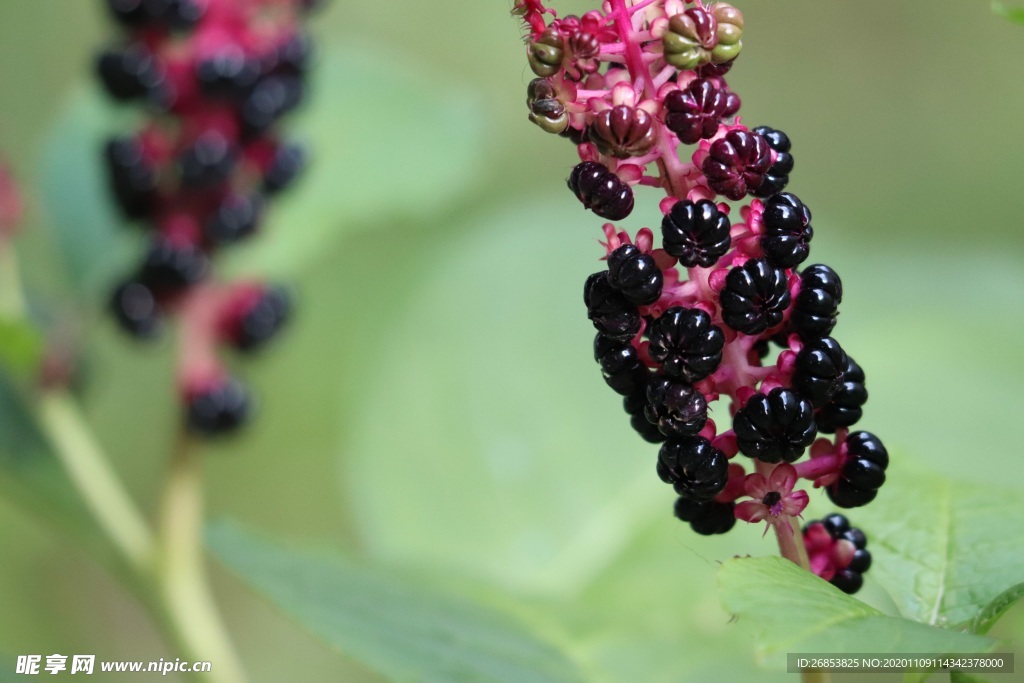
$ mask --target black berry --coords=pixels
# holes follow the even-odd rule
[[[623,403],[626,413],[630,415],[630,424],[639,435],[646,441],[650,443],[660,443],[665,441],[666,437],[658,430],[657,426],[649,421],[645,415],[646,401],[646,385],[643,391],[625,397]]]
[[[648,420],[657,425],[659,430],[668,437],[677,437],[697,434],[705,425],[707,418],[707,404],[704,395],[689,384],[663,376],[658,376],[651,379],[647,388],[647,404],[645,411]]]
[[[794,159],[790,153],[791,143],[788,137],[784,132],[765,126],[758,126],[754,131],[764,136],[770,146],[776,153],[776,159],[769,169],[765,176],[764,183],[755,191],[750,193],[757,197],[765,198],[783,191],[789,182],[789,175],[792,171],[794,164]]]
[[[737,331],[750,335],[756,335],[781,323],[785,311],[791,300],[786,273],[783,269],[771,266],[765,259],[750,259],[743,265],[732,269],[727,275],[725,285],[720,294],[723,321]]]
[[[301,79],[294,76],[281,75],[264,78],[252,89],[242,106],[241,115],[248,135],[258,135],[265,131],[282,116],[296,107],[302,100],[305,88]]]
[[[286,291],[279,287],[269,287],[264,290],[259,298],[251,308],[242,316],[235,341],[237,348],[243,351],[254,351],[261,348],[275,336],[285,324],[291,315],[291,301]]]
[[[862,407],[868,398],[868,394],[865,385],[865,376],[863,370],[851,357],[847,356],[847,362],[843,375],[843,383],[832,397],[817,413],[815,418],[820,432],[833,433],[839,428],[852,426],[860,419],[863,413]]]
[[[837,341],[830,337],[806,343],[796,357],[792,383],[794,388],[817,408],[826,405],[843,386],[845,379],[845,371],[848,365],[848,357]]]
[[[790,320],[792,328],[805,341],[829,336],[835,325],[838,312],[838,307],[842,299],[842,283],[836,272],[826,265],[816,264],[804,269],[801,274],[801,285]]]
[[[170,290],[179,290],[195,284],[205,277],[209,268],[208,259],[202,250],[195,245],[178,243],[164,238],[157,238],[151,245],[139,272],[138,279],[147,286],[157,291]]]
[[[676,517],[683,521],[689,522],[692,529],[697,533],[703,535],[723,534],[732,529],[736,522],[734,511],[735,503],[722,503],[715,501],[700,503],[690,500],[684,497],[679,497],[676,502],[674,510]]]
[[[567,182],[569,188],[586,208],[591,210],[597,215],[612,221],[622,220],[631,213],[634,203],[632,188],[621,180],[604,165],[596,162],[587,161],[579,164],[574,168]]]
[[[730,248],[730,222],[728,216],[718,210],[717,205],[708,200],[700,200],[695,203],[689,200],[683,200],[676,203],[663,219],[661,228],[664,248],[667,253],[677,258],[681,264],[688,268],[696,266],[709,267],[715,264]]]
[[[207,187],[225,181],[234,168],[238,158],[237,148],[222,134],[215,131],[209,131],[199,136],[180,156],[179,163],[182,184],[188,187]]]
[[[196,67],[196,77],[204,93],[209,96],[238,99],[244,97],[257,82],[261,71],[259,62],[245,54],[241,48],[235,45],[229,45],[218,52],[200,61]]]
[[[272,161],[264,176],[263,183],[263,188],[266,193],[273,194],[285,189],[299,176],[306,166],[306,153],[300,145],[282,145],[276,151]]]
[[[133,219],[144,218],[152,212],[157,196],[157,176],[154,167],[146,157],[141,143],[136,138],[115,138],[108,142],[105,149],[110,184],[117,202],[126,217]]]
[[[750,398],[744,407],[735,414],[733,425],[739,448],[747,456],[767,463],[794,462],[813,441],[817,433],[812,406],[809,401],[791,390],[777,387],[767,395],[759,393]]]
[[[742,200],[749,191],[756,190],[763,184],[766,174],[771,164],[770,148],[766,139],[756,132],[738,129],[731,131],[711,144],[708,155],[703,161],[702,170],[710,187],[718,193],[734,201]]]
[[[155,296],[151,289],[144,284],[140,282],[130,280],[121,284],[115,288],[111,298],[110,305],[115,318],[123,330],[132,336],[142,339],[146,339],[154,337],[158,334],[162,326],[162,316]]]
[[[624,244],[613,251],[608,258],[608,283],[615,289],[619,291],[634,305],[648,305],[654,303],[660,296],[663,283],[663,275],[651,255],[642,253],[634,244]]]
[[[163,73],[152,53],[144,44],[138,43],[127,46],[121,50],[104,52],[100,57],[98,63],[99,76],[108,93],[115,99],[125,101],[144,98],[154,89],[160,86],[163,81]]]
[[[828,497],[837,505],[844,508],[858,507],[869,503],[876,497],[878,488],[885,482],[885,471],[889,460],[887,451],[879,438],[869,432],[859,431],[848,435],[845,442],[847,457],[840,472],[840,477],[836,482],[827,488]]]
[[[844,516],[838,513],[834,513],[829,515],[822,520],[823,525],[832,538],[837,539],[844,533],[850,529],[849,520]]]
[[[870,552],[864,549],[856,550],[848,568],[849,570],[863,574],[870,568],[872,560]]]
[[[599,333],[613,340],[627,341],[639,333],[641,326],[641,318],[634,305],[627,300],[623,294],[609,284],[607,270],[588,276],[584,290],[584,302],[588,310],[588,316]]]
[[[263,200],[257,195],[230,194],[223,199],[213,214],[204,225],[204,235],[211,243],[221,245],[239,241],[253,234],[257,228],[262,214]]]
[[[837,572],[830,582],[842,591],[848,594],[854,594],[863,586],[863,578],[860,573],[849,569],[844,569]]]
[[[251,408],[248,392],[240,382],[228,379],[191,397],[188,402],[186,416],[188,427],[193,431],[206,436],[214,436],[231,433],[243,425],[250,418]]]
[[[661,370],[665,375],[680,378],[689,383],[696,382],[714,372],[720,364],[725,340],[723,331],[711,321],[711,317],[701,309],[676,306],[668,309],[650,326],[648,352],[651,358],[661,365]]]
[[[677,494],[688,499],[699,502],[706,502],[711,500],[723,490],[728,480],[728,460],[722,452],[712,446],[710,441],[700,436],[673,438],[664,443],[660,450],[657,470],[660,478],[666,483],[673,485]]]
[[[784,268],[792,268],[803,262],[808,257],[813,230],[810,224],[811,212],[796,196],[790,193],[781,193],[771,197],[765,202],[763,217],[765,231],[761,238],[760,243],[765,256],[771,264]]]
[[[646,391],[646,384],[648,372],[646,368],[640,361],[636,350],[630,343],[613,340],[598,334],[595,339],[594,346],[594,352],[595,360],[600,364],[603,376],[607,384],[614,391],[624,396],[640,394]]]

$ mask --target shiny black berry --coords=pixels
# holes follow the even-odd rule
[[[164,80],[163,72],[153,54],[144,44],[136,43],[119,50],[104,52],[100,57],[97,65],[101,81],[109,94],[115,99],[125,101],[144,98],[155,88],[159,87]]]
[[[626,413],[630,415],[630,423],[634,430],[646,441],[650,443],[661,443],[667,439],[658,429],[657,425],[653,424],[646,418],[645,409],[647,403],[645,386],[644,391],[624,397],[623,403]]]
[[[197,138],[180,156],[179,163],[182,185],[193,188],[206,187],[225,181],[234,168],[238,159],[238,152],[234,145],[221,133],[214,131],[208,131]]]
[[[842,591],[848,594],[854,594],[863,586],[863,578],[860,573],[849,569],[838,570],[830,582]]]
[[[608,283],[635,305],[648,305],[654,303],[660,296],[663,283],[663,275],[652,256],[641,252],[639,248],[631,244],[624,244],[613,251],[608,258]]]
[[[209,269],[208,259],[203,251],[196,245],[179,243],[163,238],[158,238],[153,241],[140,269],[138,276],[139,281],[157,292],[179,290],[195,284],[205,277]]]
[[[750,398],[744,407],[735,414],[733,425],[739,448],[747,456],[767,463],[794,462],[813,441],[817,434],[812,404],[792,390],[777,387],[767,395],[759,393]]]
[[[812,341],[804,345],[796,357],[793,378],[793,388],[809,400],[818,409],[828,403],[843,386],[845,379],[845,371],[848,365],[848,357],[837,341],[830,337]]]
[[[263,190],[268,194],[273,194],[288,188],[302,172],[306,165],[306,154],[304,148],[298,145],[289,144],[280,146],[276,151],[272,161],[264,176],[263,183]]]
[[[189,399],[186,411],[186,418],[188,426],[192,431],[205,436],[216,436],[231,433],[243,425],[250,418],[251,410],[249,394],[242,384],[234,380],[229,379],[193,396]]]
[[[841,534],[841,538],[847,540],[857,549],[865,549],[867,544],[866,534],[860,529],[855,527],[852,527]]]
[[[711,189],[729,199],[736,201],[743,199],[750,192],[760,188],[771,165],[771,155],[767,139],[755,132],[738,129],[731,131],[711,144],[708,154],[702,164],[702,170]]]
[[[685,144],[695,144],[703,138],[712,138],[717,132],[721,121],[732,104],[739,104],[730,101],[728,90],[719,88],[710,80],[698,79],[693,81],[684,89],[671,91],[664,99],[664,124]]]
[[[757,190],[750,193],[757,197],[765,198],[783,191],[789,182],[789,175],[792,171],[794,164],[794,160],[790,152],[791,148],[791,143],[788,137],[784,132],[765,126],[758,126],[754,131],[764,136],[770,146],[776,153],[776,159],[766,174],[764,182]]]
[[[629,302],[622,293],[609,284],[607,270],[588,276],[584,290],[584,302],[588,310],[588,316],[599,333],[613,340],[627,341],[633,338],[641,329],[641,319],[635,305]]]
[[[223,199],[213,214],[206,222],[204,226],[204,236],[213,244],[221,245],[239,241],[253,234],[256,230],[262,214],[263,200],[257,195],[231,194]]]
[[[786,309],[792,301],[785,270],[771,266],[765,259],[750,259],[744,265],[731,269],[726,278],[725,285],[720,294],[723,321],[736,331],[755,336],[781,323]]]
[[[811,212],[796,196],[790,193],[781,193],[771,197],[764,203],[763,220],[765,231],[761,238],[760,243],[765,256],[771,264],[784,268],[792,268],[803,262],[808,257],[813,230],[810,224]]]
[[[110,306],[115,318],[123,330],[136,338],[147,339],[155,337],[159,332],[162,326],[162,315],[155,296],[152,290],[144,284],[130,279],[116,287],[111,297]]]
[[[651,379],[647,388],[647,404],[645,411],[648,420],[657,425],[659,430],[668,437],[677,437],[697,434],[705,425],[707,418],[707,404],[704,395],[698,390],[686,383],[666,377],[656,376]]]
[[[636,349],[630,343],[613,340],[599,334],[595,337],[594,348],[595,359],[600,365],[604,379],[610,388],[621,395],[626,396],[645,393],[648,371],[640,361]]]
[[[268,287],[262,293],[258,300],[242,317],[234,341],[237,348],[242,351],[254,351],[260,349],[273,339],[288,320],[291,314],[291,299],[282,287]]]
[[[865,385],[865,376],[863,370],[851,357],[847,356],[847,363],[843,373],[843,383],[832,397],[817,413],[815,418],[820,432],[833,433],[839,428],[853,426],[862,416],[863,412],[862,407],[866,402],[868,395]]]
[[[834,513],[825,517],[821,522],[832,538],[837,539],[844,533],[850,529],[849,521],[845,516],[838,513]]]
[[[699,436],[675,437],[664,443],[659,452],[657,471],[660,478],[666,483],[673,485],[677,494],[685,498],[699,502],[706,502],[711,500],[723,490],[728,480],[728,460],[722,452],[712,446],[711,441]]]
[[[677,258],[682,265],[688,268],[698,266],[709,267],[715,264],[730,248],[730,222],[728,216],[718,210],[717,204],[703,199],[696,202],[685,200],[677,202],[663,219],[661,228],[664,248],[667,253]]]
[[[858,549],[855,552],[848,569],[862,574],[870,568],[872,560],[870,552],[864,549]]]
[[[668,309],[650,326],[648,353],[653,360],[660,364],[662,372],[666,375],[682,379],[689,383],[696,382],[714,372],[720,364],[725,340],[723,331],[712,322],[711,317],[701,309],[676,306]]]
[[[683,521],[688,522],[695,532],[702,535],[712,535],[725,533],[732,529],[736,522],[734,511],[735,504],[731,502],[725,503],[714,501],[703,503],[692,501],[684,497],[679,497],[676,502],[674,510],[676,517]]]
[[[604,165],[596,162],[587,161],[579,164],[574,168],[567,182],[569,188],[586,208],[591,210],[597,215],[612,221],[622,220],[630,214],[634,205],[633,189],[621,180]]]
[[[840,278],[830,267],[820,264],[815,264],[804,269],[801,273],[801,284],[799,293],[796,299],[790,321],[793,330],[805,341],[826,337],[830,334],[836,323],[839,305],[842,299],[842,284]]]
[[[135,138],[115,138],[108,142],[105,149],[110,185],[117,203],[127,218],[134,219],[144,218],[152,213],[157,197],[157,174],[153,165],[146,157],[141,143]]]
[[[878,488],[885,482],[885,473],[889,460],[887,451],[879,438],[869,432],[859,431],[848,435],[845,442],[847,458],[842,467],[838,481],[827,488],[828,497],[837,505],[844,508],[858,507],[869,503],[876,497]]]

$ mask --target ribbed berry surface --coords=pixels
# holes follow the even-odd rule
[[[794,166],[794,160],[790,152],[791,148],[791,143],[788,137],[784,132],[765,126],[758,126],[754,131],[764,136],[772,150],[776,152],[775,161],[767,171],[763,184],[750,193],[757,197],[766,198],[783,191],[789,182],[789,176]]]
[[[613,340],[627,341],[639,333],[641,326],[641,319],[635,305],[628,301],[622,293],[610,285],[607,270],[592,275],[587,279],[584,289],[584,302],[587,307],[589,318],[599,333]]]
[[[693,144],[704,138],[712,138],[717,132],[721,121],[732,104],[729,99],[727,91],[720,89],[710,80],[699,79],[690,83],[685,89],[671,91],[664,99],[664,118],[666,126],[685,144]]]
[[[850,508],[865,505],[875,498],[878,490],[885,481],[885,471],[889,460],[887,451],[879,438],[869,432],[859,431],[848,434],[845,443],[848,456],[842,467],[839,480],[827,488],[828,497],[839,507]]]
[[[826,337],[831,333],[836,323],[838,312],[838,307],[842,300],[842,283],[835,271],[826,265],[816,264],[804,269],[801,274],[801,285],[790,320],[793,330],[805,341]]]
[[[690,383],[696,382],[714,372],[721,362],[725,339],[722,330],[712,322],[711,318],[704,310],[677,306],[668,309],[650,326],[648,352],[651,358],[661,365],[661,371],[666,375],[678,378]]]
[[[809,400],[818,409],[828,403],[842,387],[845,380],[845,373],[848,363],[847,355],[838,342],[830,337],[809,342],[803,346],[796,358],[793,376],[793,388]]]
[[[703,161],[702,170],[712,190],[732,200],[738,201],[744,198],[748,192],[758,189],[764,182],[765,176],[772,163],[770,149],[764,137],[755,132],[738,129],[731,131],[711,144],[708,155]]]
[[[728,461],[722,452],[712,446],[709,440],[699,436],[691,437],[675,437],[665,442],[660,450],[657,470],[660,478],[666,483],[673,485],[677,494],[685,498],[699,502],[706,502],[711,500],[723,490],[728,480]]]
[[[750,398],[744,407],[737,412],[732,423],[740,451],[749,457],[769,463],[795,462],[813,441],[817,433],[814,417],[813,407],[809,401],[790,389],[776,388],[766,395],[759,393]]]
[[[660,376],[650,379],[647,390],[647,405],[644,411],[649,421],[657,425],[659,430],[668,437],[696,435],[705,425],[707,418],[707,403],[703,394],[687,383],[666,377]]]
[[[702,535],[713,535],[726,533],[734,527],[736,522],[735,513],[735,504],[731,502],[724,503],[715,501],[704,503],[695,502],[684,497],[678,497],[674,508],[675,516],[679,519],[688,523],[695,532]]]
[[[764,203],[763,220],[765,230],[760,243],[766,258],[771,264],[784,268],[792,268],[803,262],[808,257],[813,230],[810,224],[811,212],[796,196],[790,193],[781,193],[771,197]]]
[[[667,253],[677,258],[682,265],[688,268],[697,266],[706,267],[712,266],[728,251],[731,242],[729,217],[718,210],[717,205],[708,200],[699,200],[695,202],[688,200],[682,200],[673,205],[670,211],[663,219],[661,229],[663,241],[663,247]]]
[[[603,377],[610,388],[617,393],[625,396],[637,394],[642,394],[646,391],[647,369],[640,361],[636,349],[628,342],[617,341],[599,334],[595,337],[594,350],[595,359],[600,365]]]
[[[644,253],[634,245],[626,244],[619,247],[608,256],[608,284],[621,292],[626,299],[637,305],[647,305],[657,301],[662,291],[663,275],[652,256]]]
[[[569,188],[584,206],[599,216],[613,221],[622,220],[632,212],[634,201],[632,188],[621,180],[605,166],[597,162],[586,161],[579,164],[574,168],[567,182]]]
[[[815,418],[820,432],[834,433],[837,429],[854,425],[861,417],[863,413],[862,406],[866,403],[868,395],[865,385],[865,376],[863,370],[851,357],[847,356],[847,363],[843,373],[843,383],[836,392],[829,400],[817,413]]]
[[[792,301],[785,270],[771,266],[765,259],[750,259],[744,265],[731,269],[726,278],[725,285],[720,294],[723,321],[736,331],[751,335],[759,334],[781,323],[786,309]]]

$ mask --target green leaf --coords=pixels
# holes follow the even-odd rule
[[[554,683],[584,680],[569,656],[527,624],[462,594],[430,587],[429,581],[388,572],[378,566],[361,565],[329,551],[302,552],[281,546],[224,521],[210,526],[207,541],[221,562],[288,615],[329,644],[393,679],[458,683]]]
[[[460,195],[471,190],[483,162],[483,130],[479,104],[464,90],[430,72],[421,72],[387,54],[369,48],[328,47],[313,72],[308,105],[283,128],[284,137],[298,139],[306,148],[311,164],[294,188],[282,194],[271,203],[262,234],[225,254],[227,269],[236,273],[286,276],[305,268],[336,241],[366,227],[382,227],[442,209]],[[140,233],[126,225],[108,194],[102,147],[108,137],[136,129],[130,109],[115,107],[97,88],[83,88],[75,96],[52,132],[44,158],[41,183],[45,203],[73,283],[95,293],[110,284],[109,280],[138,257]]]
[[[888,616],[837,589],[827,582],[780,557],[734,559],[724,563],[717,576],[723,608],[739,617],[739,622],[754,630],[759,658],[778,662],[787,652],[968,653],[989,651],[996,643],[986,637],[936,627],[897,617]]]
[[[16,319],[0,318],[0,364],[15,373],[25,373],[37,367],[43,353],[43,343],[42,338],[37,328],[24,319]]]
[[[1018,7],[1009,7],[999,2],[992,2],[992,11],[996,14],[1001,16],[1015,23],[1024,24],[1024,8]]]
[[[283,193],[271,208],[262,235],[231,254],[231,266],[237,270],[282,276],[299,271],[324,252],[325,246],[366,227],[386,227],[423,217],[444,208],[455,198],[472,191],[484,159],[482,108],[469,92],[432,72],[418,70],[408,62],[370,48],[331,47],[314,69],[308,104],[296,118],[293,133],[306,147],[312,163],[293,190]]]
[[[561,192],[556,200],[533,200],[470,219],[477,230],[455,244],[445,240],[421,256],[431,266],[393,315],[374,325],[381,331],[371,380],[360,385],[358,399],[349,405],[352,432],[342,446],[347,490],[365,543],[376,553],[398,561],[418,561],[450,566],[519,587],[555,593],[577,589],[616,556],[635,531],[671,509],[673,498],[654,473],[651,446],[638,438],[623,418],[621,399],[608,390],[592,358],[593,328],[587,321],[580,294],[586,276],[601,267],[600,226]]]
[[[975,633],[983,634],[988,632],[995,623],[1012,607],[1024,597],[1024,583],[1018,583],[999,594],[970,621],[970,630]]]
[[[955,481],[915,467],[898,454],[889,469],[887,480],[876,501],[851,515],[851,519],[867,533],[873,560],[870,576],[888,592],[904,617],[940,627],[959,625],[974,619],[1009,586],[1024,581],[1024,567],[1020,560],[1024,551],[1024,498],[1017,490],[1001,489],[996,484],[983,486]]]

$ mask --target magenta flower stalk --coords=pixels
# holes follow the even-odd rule
[[[743,47],[744,16],[732,4],[676,0],[608,0],[585,15],[560,17],[541,0],[518,0],[513,12],[526,22],[529,64],[537,77],[528,86],[529,119],[546,131],[571,140],[581,160],[568,176],[568,186],[583,206],[603,218],[605,270],[592,274],[585,283],[584,300],[597,333],[593,350],[608,386],[621,396],[633,427],[648,442],[661,444],[656,471],[678,494],[674,513],[700,534],[728,533],[738,520],[773,528],[783,555],[850,593],[860,588],[860,573],[870,565],[863,534],[838,515],[808,525],[804,534],[795,523],[810,500],[798,481],[809,480],[841,508],[870,503],[884,481],[888,455],[880,439],[867,432],[848,430],[859,421],[867,395],[863,370],[832,336],[842,296],[841,278],[827,265],[805,265],[813,233],[810,208],[787,188],[794,163],[789,136],[768,126],[749,128],[738,118],[741,102],[725,80]],[[644,226],[632,233],[614,224],[630,218],[640,185],[661,191],[660,247],[654,230]],[[719,399],[727,402],[728,414],[709,417]],[[798,463],[809,447],[811,458]]]
[[[121,327],[135,338],[155,338],[169,316],[180,321],[178,383],[190,431],[207,436],[232,432],[245,423],[251,412],[249,393],[227,370],[218,353],[225,346],[247,353],[268,343],[289,316],[291,302],[283,289],[260,282],[225,283],[216,278],[213,266],[216,253],[257,233],[268,202],[296,179],[306,162],[302,148],[281,139],[278,122],[302,102],[313,47],[302,23],[314,0],[107,0],[112,15],[125,31],[120,44],[99,56],[99,77],[113,99],[143,106],[148,114],[140,130],[107,143],[106,156],[112,192],[125,217],[143,224],[150,236],[150,246],[138,269],[115,288],[110,307]]]

